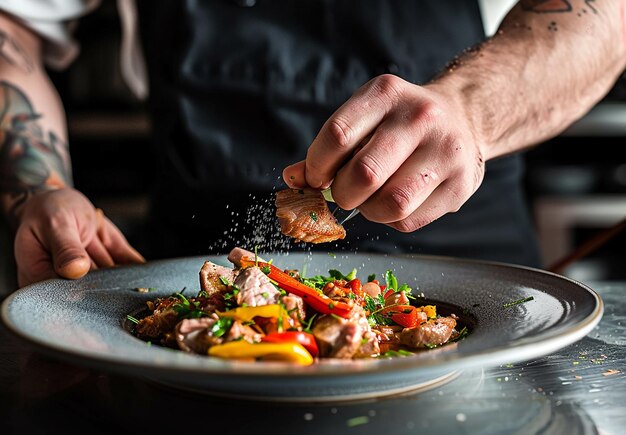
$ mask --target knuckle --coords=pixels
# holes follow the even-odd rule
[[[376,187],[380,186],[383,181],[383,170],[382,165],[369,155],[355,160],[353,169],[355,180],[357,180],[359,184],[367,188]]]
[[[440,105],[432,101],[424,101],[419,105],[415,108],[415,112],[413,117],[421,123],[430,124],[435,124],[439,123],[441,119],[444,115],[444,112]]]
[[[413,211],[413,195],[410,189],[398,187],[392,187],[385,197],[386,208],[388,209],[389,214],[397,219],[403,219],[410,215]]]
[[[417,223],[417,222],[410,218],[406,218],[398,221],[391,224],[392,227],[397,230],[404,233],[409,233],[414,231],[421,227]]]
[[[401,92],[404,82],[401,78],[391,74],[384,74],[375,78],[371,84],[373,92],[385,101],[392,100],[396,100]]]
[[[355,133],[351,126],[346,122],[340,118],[330,118],[328,125],[328,130],[331,140],[331,144],[337,147],[337,151],[345,151],[350,145],[355,137]]]
[[[472,195],[473,191],[472,187],[464,183],[458,183],[451,187],[447,187],[447,190],[450,195],[451,200],[449,201],[448,210],[451,213],[455,213],[459,211],[468,198]]]

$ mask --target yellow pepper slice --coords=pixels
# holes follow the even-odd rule
[[[252,321],[254,317],[275,318],[279,319],[284,318],[288,315],[284,308],[278,304],[270,304],[256,307],[240,307],[224,312],[218,312],[219,317],[227,317],[246,322]]]
[[[436,306],[432,305],[427,305],[425,306],[419,307],[418,310],[425,312],[427,316],[429,319],[434,318],[437,316],[436,311]]]
[[[257,359],[271,360],[293,362],[302,365],[308,365],[312,364],[314,360],[310,353],[299,343],[250,343],[244,340],[239,340],[213,346],[209,348],[208,353],[209,356],[231,359],[248,359],[252,358]]]

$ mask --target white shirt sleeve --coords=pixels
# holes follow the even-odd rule
[[[512,8],[517,2],[517,0],[479,0],[479,5],[482,17],[485,34],[489,37],[494,35],[504,17]]]
[[[93,10],[99,6],[101,0],[0,0],[0,9],[18,19],[26,26],[41,36],[44,40],[44,60],[47,66],[56,69],[62,69],[68,66],[78,54],[79,48],[78,44],[72,35],[77,19]]]

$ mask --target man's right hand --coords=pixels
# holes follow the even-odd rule
[[[80,192],[71,187],[34,194],[20,207],[14,247],[17,266],[17,279],[20,287],[50,278],[63,278],[74,279],[82,277],[90,270],[122,264],[142,263],[146,260],[130,245],[120,230]]]

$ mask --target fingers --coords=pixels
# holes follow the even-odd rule
[[[412,125],[407,124],[397,116],[390,116],[376,130],[373,135],[367,137],[365,142],[357,147],[353,156],[338,172],[332,184],[333,197],[339,206],[345,209],[351,209],[359,207],[384,185],[390,177],[400,169],[411,156],[415,156],[416,150],[421,142],[423,133],[420,129],[418,124]]]
[[[376,77],[361,88],[328,119],[310,146],[307,155],[305,172],[306,184],[314,188],[323,188],[328,187],[339,169],[364,139],[374,131],[392,109],[398,100],[403,81],[397,77],[390,75]]]
[[[307,187],[305,172],[305,160],[301,161],[286,167],[283,171],[282,175],[285,182],[290,188],[303,188]]]
[[[411,214],[400,220],[387,224],[401,232],[411,232],[421,228],[433,222],[448,213],[457,211],[465,201],[461,196],[450,187],[450,183],[446,181],[438,186]]]
[[[146,261],[144,257],[130,245],[120,230],[98,209],[100,215],[101,223],[98,228],[98,239],[103,249],[106,251],[108,258],[112,264],[126,264],[143,263]]]
[[[439,168],[427,169],[419,164],[423,153],[416,152],[387,182],[384,186],[365,202],[359,206],[361,213],[370,221],[382,223],[390,223],[405,219],[415,211],[434,191],[443,180],[446,175],[439,172]]]

